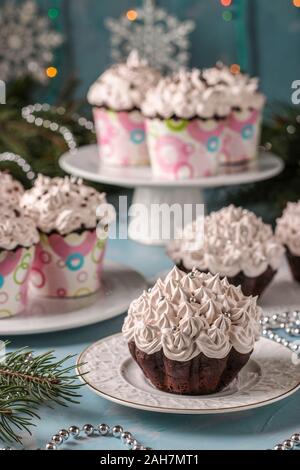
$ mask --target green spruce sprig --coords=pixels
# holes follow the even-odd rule
[[[34,356],[32,352],[25,349],[17,351],[5,354],[1,359],[0,366],[0,439],[6,442],[22,442],[18,432],[24,430],[30,433],[30,427],[34,425],[33,419],[38,418],[37,409],[39,405],[46,404],[49,406],[54,403],[62,406],[66,406],[70,403],[79,403],[76,399],[80,396],[77,392],[80,385],[77,380],[78,376],[73,374],[74,366],[65,366],[66,362],[73,358],[73,356],[68,356],[58,362],[52,352]]]

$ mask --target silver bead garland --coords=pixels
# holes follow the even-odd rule
[[[272,449],[277,451],[292,450],[296,447],[299,447],[300,445],[300,434],[298,433],[294,433],[290,438],[285,440],[281,443],[276,445],[276,446]]]
[[[0,154],[0,162],[5,162],[3,161],[16,163],[23,171],[28,179],[30,181],[34,180],[36,176],[34,172],[31,167],[26,160],[19,155],[16,154],[11,152],[5,152]]]
[[[300,359],[300,344],[290,341],[273,331],[280,329],[289,335],[295,338],[300,338],[300,311],[296,310],[292,312],[286,312],[275,314],[270,317],[266,316],[262,318],[260,322],[262,326],[262,335],[267,338],[280,344],[286,347],[296,354],[298,359]]]
[[[96,426],[90,424],[86,424],[81,428],[75,425],[69,427],[68,430],[64,429],[59,430],[46,445],[44,450],[51,451],[55,451],[67,441],[71,438],[78,439],[82,432],[87,437],[95,436],[108,437],[113,437],[120,440],[123,445],[128,449],[136,451],[151,450],[150,448],[145,447],[135,439],[131,433],[123,430],[123,426],[115,425],[111,429],[109,425],[103,423]],[[16,450],[10,447],[6,447],[4,448],[0,448],[1,451]]]
[[[70,129],[52,120],[42,118],[41,116],[37,116],[36,114],[50,112],[54,115],[58,115],[62,116],[66,114],[67,109],[61,106],[59,107],[52,106],[46,103],[36,103],[31,105],[27,106],[22,109],[22,116],[24,120],[30,124],[34,124],[38,127],[43,127],[53,132],[57,132],[61,134],[65,141],[71,153],[75,153],[77,149],[77,144],[74,136]],[[84,117],[80,116],[75,112],[71,117],[78,125],[82,127],[91,132],[95,133],[94,123]]]

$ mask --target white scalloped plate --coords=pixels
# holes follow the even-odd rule
[[[296,392],[300,387],[300,365],[292,364],[292,353],[286,348],[267,339],[261,338],[257,344],[249,362],[240,373],[238,379],[223,391],[216,394],[204,396],[182,396],[162,392],[154,388],[145,378],[142,372],[131,357],[126,342],[120,333],[113,336],[103,339],[87,348],[78,358],[78,371],[83,381],[97,394],[111,401],[128,407],[155,412],[185,414],[207,414],[226,413],[247,410],[264,406],[283,399]]]
[[[31,298],[27,310],[23,314],[8,318],[0,319],[0,336],[36,334],[67,330],[81,327],[93,324],[107,320],[126,312],[132,300],[139,296],[142,290],[147,288],[146,280],[138,273],[130,268],[114,262],[105,261],[104,267],[102,288],[96,293],[92,295],[80,298],[70,299],[54,299],[38,297]]]

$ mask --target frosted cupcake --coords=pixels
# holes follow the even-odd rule
[[[221,84],[209,88],[203,80],[199,70],[195,69],[191,71],[181,70],[172,76],[161,79],[158,85],[147,93],[142,109],[147,119],[146,124],[148,145],[154,176],[177,180],[200,177],[211,176],[217,173],[219,156],[223,146],[223,138],[226,121],[231,111],[230,98],[230,91],[228,87]]]
[[[13,178],[8,172],[0,172],[0,201],[4,203],[5,205],[9,205],[13,207],[18,207],[22,196],[24,192],[24,189],[21,183]]]
[[[296,203],[289,203],[283,213],[282,217],[277,220],[276,235],[282,244],[283,243],[286,247],[286,252],[289,263],[294,279],[298,282],[300,282],[300,200]]]
[[[203,272],[208,272],[227,277],[229,282],[236,286],[240,285],[244,294],[258,296],[262,294],[274,277],[282,261],[284,253],[284,246],[275,238],[271,226],[266,224],[253,213],[242,208],[237,208],[232,205],[206,217],[204,221],[204,240],[197,231],[197,224],[195,223],[186,227],[181,237],[170,244],[168,248],[168,254],[181,269],[188,272],[195,268]]]
[[[35,247],[39,240],[39,235],[34,221],[19,210],[8,207],[6,207],[1,200],[0,209],[0,312],[0,319],[2,318],[16,315],[22,312],[26,306],[27,301],[28,283],[29,275],[34,258]],[[15,182],[11,180],[12,190],[15,186]],[[15,190],[11,193],[15,195]]]
[[[145,292],[136,300],[131,305],[123,327],[123,334],[128,342],[131,354],[147,378],[158,389],[167,392],[180,394],[199,395],[215,393],[223,389],[233,381],[249,359],[260,333],[259,321],[262,313],[255,298],[244,296],[240,288],[230,285],[226,279],[222,279],[217,275],[206,274],[195,271],[187,275],[174,267],[164,281],[158,280],[151,292]]]
[[[261,131],[262,113],[265,103],[265,98],[263,94],[259,92],[259,82],[257,78],[251,78],[247,75],[241,73],[233,74],[230,69],[222,64],[218,64],[217,66],[210,69],[204,70],[202,76],[208,86],[213,88],[220,85],[227,86],[231,97],[230,102],[232,110],[227,121],[225,129],[225,135],[222,150],[220,154],[220,170],[226,173],[234,173],[244,171],[252,168],[256,161]]]
[[[88,95],[88,100],[94,109],[94,116],[101,160],[104,164],[119,166],[141,166],[149,164],[149,159],[145,136],[145,122],[140,110],[147,91],[159,81],[160,73],[149,67],[146,62],[140,59],[137,52],[133,51],[129,56],[127,62],[114,65],[100,76],[90,89]]]
[[[31,276],[31,284],[38,295],[50,297],[80,297],[94,293],[101,286],[101,277],[106,243],[105,222],[98,219],[97,210],[106,203],[105,195],[99,193],[94,189],[83,184],[81,180],[70,178],[51,178],[39,175],[32,189],[26,192],[22,198],[21,203],[27,213],[34,219],[41,234],[41,239],[37,248]]]

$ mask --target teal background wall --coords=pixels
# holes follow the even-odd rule
[[[183,19],[195,19],[197,29],[191,34],[192,46],[192,56],[191,65],[200,67],[213,65],[219,58],[226,63],[241,63],[241,58],[245,61],[249,72],[261,77],[262,88],[270,100],[278,99],[289,102],[291,93],[291,82],[296,79],[300,79],[300,56],[299,52],[300,36],[300,8],[294,8],[292,0],[233,0],[233,11],[235,19],[226,23],[222,17],[224,10],[219,0],[156,0],[156,4],[165,8],[171,13]],[[45,12],[52,7],[58,7],[61,12],[60,18],[53,21],[55,27],[64,32],[66,40],[62,50],[57,53],[57,65],[60,71],[58,78],[52,80],[47,91],[49,99],[53,98],[61,85],[70,76],[76,76],[81,81],[77,92],[79,96],[84,97],[89,86],[110,63],[110,53],[109,34],[104,25],[105,17],[118,17],[129,9],[142,5],[142,0],[39,0],[38,3]],[[244,14],[239,18],[235,17],[240,10]],[[0,0],[0,6],[5,1]]]

